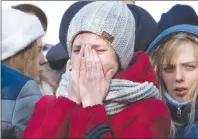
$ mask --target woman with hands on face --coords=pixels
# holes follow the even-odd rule
[[[68,71],[65,72],[59,85],[56,96],[45,96],[37,103],[33,114],[23,135],[24,138],[30,137],[49,138],[119,138],[157,138],[159,137],[168,138],[170,129],[170,114],[167,107],[162,101],[158,99],[159,95],[158,85],[154,70],[149,62],[148,56],[143,52],[134,52],[135,32],[135,19],[132,13],[124,3],[119,1],[97,1],[86,5],[75,15],[70,23],[67,36],[67,48],[70,58],[70,63],[67,64]]]
[[[79,74],[79,86],[76,86],[80,88],[79,90],[81,101],[83,107],[92,106],[98,104],[103,104],[103,101],[108,91],[111,79],[112,79],[113,73],[111,69],[104,75],[102,66],[98,55],[95,49],[92,48],[92,46],[88,45],[81,47],[82,54],[79,55],[80,67],[78,72],[77,70],[77,74]]]

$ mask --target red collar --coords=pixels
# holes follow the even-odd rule
[[[142,51],[138,51],[133,54],[133,57],[130,64],[129,63],[129,67],[123,71],[118,72],[115,77],[117,79],[123,79],[142,83],[147,81],[149,82],[153,82],[158,88],[158,82],[157,77],[155,73],[154,69],[149,60],[149,59],[148,55],[144,52]]]

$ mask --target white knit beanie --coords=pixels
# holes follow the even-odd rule
[[[96,34],[100,36],[104,39],[111,43],[113,47],[119,58],[121,64],[121,68],[123,69],[127,68],[127,67],[130,62],[131,61],[134,49],[135,35],[135,21],[134,17],[131,12],[128,8],[127,5],[120,1],[97,1],[89,4],[83,7],[73,18],[69,26],[67,38],[67,47],[69,55],[70,57],[71,55],[71,48],[73,41],[73,40],[76,36],[77,35],[82,32],[91,32]]]
[[[6,8],[2,9],[2,60],[1,58],[2,61],[7,59],[13,56],[20,51],[24,49],[33,42],[39,38],[45,33],[39,20],[36,16],[28,14],[25,13],[15,9],[9,8]]]

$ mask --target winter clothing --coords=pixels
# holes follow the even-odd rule
[[[158,81],[151,79],[147,79],[145,82],[141,83],[137,82],[133,82],[129,80],[124,79],[120,78],[122,79],[117,78],[119,79],[113,79],[111,82],[109,91],[105,99],[104,103],[106,112],[107,112],[107,115],[114,115],[122,111],[130,104],[139,100],[146,99],[152,97],[160,98],[159,97],[159,91],[157,87],[156,88],[157,82]],[[68,70],[64,75],[63,73],[62,79],[60,83],[56,93],[57,97],[62,96],[66,97],[69,99],[70,99],[68,95],[69,73],[70,74]],[[120,72],[116,77],[122,76],[122,74],[131,71],[132,68],[134,68],[133,66],[131,67],[123,72],[124,73]],[[143,59],[141,64],[148,64],[146,60],[144,62]],[[136,58],[139,53],[135,55],[134,58]],[[147,82],[150,80],[152,82]],[[125,102],[126,103],[121,103],[121,102]]]
[[[33,42],[39,38],[43,35],[44,35],[44,32],[41,24],[37,17],[33,16],[34,15],[27,14],[18,10],[13,9],[9,8],[4,8],[2,11],[2,60],[5,60],[15,55],[20,51],[25,49],[26,48]]]
[[[127,4],[128,7],[133,14],[135,19],[136,24],[135,35],[135,46],[134,51],[138,51],[140,50],[145,51],[151,42],[156,38],[157,34],[157,24],[156,22],[150,14],[144,9],[136,5],[131,4]],[[83,7],[88,4],[92,2],[93,1],[80,1],[75,3],[67,9],[62,18],[61,23],[59,35],[59,39],[61,43],[64,48],[67,48],[66,44],[67,40],[67,33],[70,22],[74,15]],[[143,32],[145,33],[142,33]]]
[[[146,51],[146,50],[152,41],[156,38],[158,34],[157,35],[158,30],[157,23],[149,13],[144,9],[136,5],[132,4],[127,4],[128,7],[132,13],[135,19],[135,45],[134,50],[135,52],[140,50],[142,51]]]
[[[147,54],[148,52],[148,54],[159,44],[165,39],[168,37],[166,36],[169,36],[175,33],[180,32],[184,32],[189,33],[197,37],[198,37],[198,26],[183,24],[185,25],[179,25],[171,27],[165,30],[159,35],[158,36],[150,45],[146,51]]]
[[[96,34],[100,36],[112,45],[118,56],[121,66],[122,70],[126,68],[130,62],[133,54],[134,49],[135,35],[135,21],[134,17],[131,12],[127,6],[127,5],[120,1],[97,1],[89,4],[85,6],[81,9],[79,11],[73,18],[69,26],[67,38],[67,48],[69,56],[71,56],[71,53],[72,43],[74,39],[79,33],[84,32],[91,32]]]
[[[175,101],[171,96],[166,93],[165,94],[165,99],[168,106],[170,110],[171,114],[172,120],[178,123],[183,124],[182,126],[178,126],[177,128],[177,132],[176,133],[175,138],[197,138],[198,136],[198,97],[196,101],[195,112],[195,116],[194,123],[191,128],[190,128],[188,124],[190,117],[190,110],[191,102],[186,102],[182,103],[176,102]]]
[[[176,127],[177,129],[176,135],[175,138],[197,138],[198,136],[198,102],[197,100],[196,108],[195,121],[191,129],[188,125],[189,117],[191,102],[186,102],[180,103],[174,100],[168,93],[164,93],[165,99],[171,113],[172,120],[180,124],[184,124],[181,126]],[[156,46],[157,46],[165,40],[167,40],[169,36],[178,32],[184,32],[189,33],[197,37],[198,37],[198,26],[183,24],[185,25],[179,25],[171,27],[163,31],[151,44],[147,50],[147,53],[149,53],[154,50]]]
[[[65,50],[61,44],[62,43],[59,43],[57,44],[50,49],[47,54],[46,57],[51,68],[55,70],[58,70],[64,68],[65,65],[67,60],[69,59],[68,54]]]
[[[83,7],[88,4],[92,2],[93,1],[78,1],[76,2],[69,7],[65,12],[62,18],[59,31],[59,38],[61,45],[65,48],[66,52],[67,54],[68,52],[67,53],[67,48],[66,44],[67,42],[67,38],[68,28],[70,23],[75,14]]]
[[[83,108],[69,99],[65,93],[64,97],[60,96],[56,98],[56,96],[44,96],[36,105],[34,112],[22,137],[23,138],[97,138],[101,137],[106,138],[136,138],[140,137],[145,138],[160,138],[158,137],[166,138],[169,136],[170,126],[170,114],[166,105],[160,100],[156,98],[159,95],[157,91],[157,79],[153,68],[150,63],[147,55],[143,52],[138,52],[133,55],[133,51],[135,35],[135,22],[132,14],[125,4],[121,2],[98,2],[93,2],[83,7],[73,18],[69,26],[67,41],[67,47],[70,52],[71,50],[71,42],[76,35],[82,31],[87,31],[95,33],[107,40],[107,42],[111,43],[115,51],[118,55],[123,70],[117,73],[112,81],[107,97],[104,101],[104,105],[100,105],[100,104]],[[64,87],[63,89],[67,90],[67,77],[61,81],[60,87]],[[127,25],[130,29],[122,26]],[[103,21],[103,27],[100,25]],[[131,35],[131,39],[127,37]],[[111,26],[113,25],[118,26],[118,27]],[[124,43],[129,42],[128,45]],[[111,31],[110,28],[114,28]],[[54,118],[54,113],[56,114]]]
[[[9,67],[3,64],[1,64],[1,113],[2,111],[1,120],[1,132],[2,138],[19,138],[24,130],[27,123],[31,115],[36,102],[40,99],[42,94],[41,94],[39,86],[36,82],[29,77],[26,76],[16,70]]]
[[[59,69],[64,66],[67,61],[69,58],[69,56],[66,48],[67,48],[66,44],[67,40],[67,33],[70,22],[75,14],[83,7],[88,4],[92,2],[93,1],[80,1],[76,2],[67,9],[64,14],[62,18],[60,27],[59,36],[59,38],[60,42],[62,46],[61,48],[60,44],[57,45],[57,47],[53,47],[53,49],[49,50],[49,55],[47,55],[47,59],[50,59],[49,62],[52,68],[55,69]],[[135,19],[135,23],[136,27],[135,32],[135,44],[134,51],[140,51],[138,50],[146,51],[147,48],[157,35],[157,23],[149,13],[144,9],[136,5],[131,4],[127,4],[128,7],[133,14]],[[62,47],[66,49],[64,50],[66,51],[66,55],[64,57],[62,50]],[[60,54],[60,56],[58,58],[54,58],[57,56],[56,53],[57,52],[61,53]]]
[[[97,137],[112,138],[113,136],[116,138],[136,138],[140,137],[145,138],[166,138],[169,136],[170,126],[170,114],[166,105],[161,101],[153,97],[143,99],[130,102],[130,100],[120,100],[121,105],[127,102],[128,106],[120,112],[112,115],[108,117],[108,112],[103,105],[96,105],[89,107],[84,108],[65,97],[44,96],[41,100],[37,102],[34,112],[22,137],[23,138],[99,138]],[[157,87],[157,79],[154,70],[150,64],[148,56],[144,52],[139,52],[135,54],[129,67],[124,71],[118,72],[115,77],[117,79],[123,79],[131,81],[133,83],[138,82],[141,84],[148,82],[148,83],[152,83]],[[134,91],[133,94],[138,94],[138,92]]]
[[[194,25],[198,26],[198,17],[195,11],[192,7],[188,5],[183,5],[177,4],[173,6],[167,13],[163,13],[160,20],[159,19],[158,26],[158,34],[159,34],[166,29],[173,26],[183,24],[187,24]]]
[[[65,12],[62,18],[60,27],[59,32],[59,38],[60,42],[57,44],[51,49],[49,51],[46,56],[46,57],[51,68],[55,70],[61,70],[63,69],[66,63],[69,58],[69,56],[66,47],[66,42],[68,27],[71,20],[76,13],[85,5],[91,2],[92,1],[78,1],[71,5]]]

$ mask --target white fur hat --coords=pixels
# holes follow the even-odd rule
[[[13,56],[20,51],[24,49],[33,42],[45,34],[45,33],[39,20],[36,16],[24,13],[24,12],[10,8],[5,8],[3,9],[2,10],[2,61],[7,59]]]

